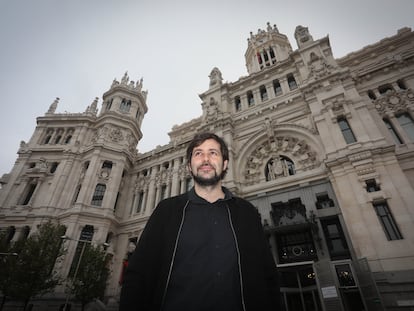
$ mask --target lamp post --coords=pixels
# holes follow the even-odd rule
[[[61,239],[64,240],[68,240],[75,241],[83,243],[81,250],[72,279],[72,284],[74,280],[75,281],[77,276],[84,253],[86,246],[88,243],[90,244],[93,242],[88,240],[83,240],[73,239],[69,237],[64,235],[65,236],[61,236]],[[68,303],[71,295],[71,291],[69,290],[67,294],[65,302],[63,311],[67,311]],[[106,243],[103,243],[103,246],[107,247],[110,244]]]
[[[61,236],[61,239],[64,240],[69,240],[73,241],[82,242],[83,243],[82,247],[77,264],[72,279],[75,280],[78,273],[79,269],[82,259],[85,249],[87,243],[91,243],[91,241],[85,240],[79,240],[70,238],[64,235],[65,236]],[[65,302],[63,311],[67,311],[67,308],[71,293],[70,289],[67,294]]]

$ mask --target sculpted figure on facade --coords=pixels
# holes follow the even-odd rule
[[[217,120],[219,112],[218,109],[218,105],[214,98],[212,97],[211,96],[209,103],[204,103],[206,110],[205,119],[208,121],[213,121]]]
[[[126,85],[127,85],[129,81],[129,77],[127,72],[126,71],[122,79],[121,80],[121,84]]]
[[[221,71],[216,67],[214,67],[209,76],[210,80],[210,87],[216,86],[217,85],[221,85],[223,80]]]
[[[55,112],[57,108],[58,103],[60,99],[61,98],[57,97],[56,98],[50,106],[47,112],[47,114],[51,114],[55,113]]]
[[[267,165],[267,169],[268,173],[266,177],[267,177],[267,180],[274,180],[278,178],[278,177],[287,176],[289,175],[287,166],[285,162],[281,160],[280,156],[276,156],[269,160],[269,161]]]
[[[121,129],[117,128],[112,128],[110,134],[109,133],[109,138],[114,142],[119,142],[123,141],[124,137]]]

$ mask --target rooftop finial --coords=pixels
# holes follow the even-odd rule
[[[128,72],[126,71],[121,81],[121,84],[128,84],[129,80]]]
[[[51,114],[55,113],[55,112],[57,108],[58,103],[60,99],[61,98],[57,97],[56,98],[50,106],[47,112],[47,114]]]

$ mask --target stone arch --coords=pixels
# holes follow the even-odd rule
[[[241,175],[239,180],[246,185],[255,184],[259,182],[266,182],[266,166],[272,158],[285,157],[293,161],[295,166],[295,174],[300,174],[301,172],[308,171],[320,167],[325,156],[323,146],[314,133],[310,130],[299,125],[284,124],[273,125],[271,131],[265,131],[261,130],[252,135],[253,138],[243,145],[239,153],[237,166]],[[285,177],[293,174],[286,174],[279,177]]]

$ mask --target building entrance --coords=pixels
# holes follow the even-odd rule
[[[281,298],[284,311],[322,311],[321,303],[317,286],[316,281],[315,273],[311,264],[305,265],[298,265],[286,267],[279,267],[279,271],[281,278]]]

